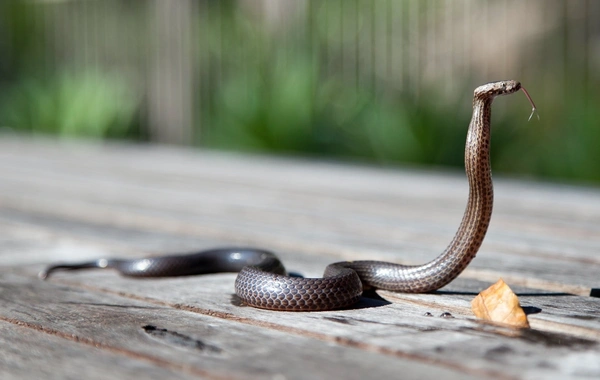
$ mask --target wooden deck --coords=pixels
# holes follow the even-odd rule
[[[381,299],[364,298],[358,306],[349,310],[303,313],[263,311],[239,305],[232,296],[235,273],[168,279],[138,280],[123,278],[110,271],[62,272],[44,283],[35,276],[47,263],[107,257],[133,257],[196,250],[225,245],[246,245],[268,248],[278,253],[290,271],[318,277],[328,263],[341,260],[376,259],[405,263],[421,263],[434,257],[448,244],[458,225],[466,202],[467,186],[463,173],[381,169],[326,163],[143,146],[70,144],[2,137],[0,144],[0,378],[243,379],[419,378],[444,379],[543,379],[600,378],[600,190],[594,189],[496,179],[496,202],[490,230],[477,258],[456,281],[435,294],[413,295],[378,292]],[[501,277],[515,290],[529,315],[531,330],[516,330],[477,321],[470,310],[470,300]],[[446,311],[452,318],[439,317]]]

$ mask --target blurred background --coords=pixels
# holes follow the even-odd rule
[[[514,177],[533,177],[556,181],[600,185],[600,1],[587,0],[491,0],[487,1],[363,0],[70,0],[4,0],[0,2],[0,130],[6,133],[55,135],[64,138],[117,139],[274,154],[304,156],[387,165],[428,165],[462,167],[464,145],[474,87],[498,79],[520,79],[538,105],[540,117],[527,122],[531,108],[523,94],[495,100],[492,162],[495,172]]]

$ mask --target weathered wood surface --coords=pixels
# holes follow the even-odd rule
[[[379,291],[380,299],[364,298],[357,307],[347,310],[311,313],[271,312],[239,305],[232,296],[235,273],[169,279],[131,280],[103,271],[62,273],[45,282],[35,276],[50,261],[76,261],[107,256],[130,257],[196,250],[223,245],[252,245],[278,251],[289,270],[308,276],[319,276],[328,263],[345,259],[380,259],[405,263],[420,263],[435,257],[453,236],[464,209],[468,188],[463,174],[405,170],[386,170],[325,163],[191,151],[170,148],[115,145],[63,144],[3,137],[0,143],[0,378],[182,378],[237,379],[356,378],[533,379],[600,378],[600,298],[589,296],[600,288],[600,191],[593,189],[497,179],[495,209],[490,230],[477,258],[456,281],[435,294],[409,295]],[[530,314],[531,330],[518,331],[477,321],[470,311],[471,298],[501,277],[514,289]],[[438,317],[448,311],[454,318]]]

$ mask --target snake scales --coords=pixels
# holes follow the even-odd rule
[[[512,94],[523,88],[518,81],[507,80],[485,84],[474,89],[473,112],[467,135],[465,150],[465,168],[469,184],[469,196],[465,212],[457,232],[447,248],[432,261],[416,267],[377,261],[342,262],[331,264],[326,268],[323,278],[301,278],[287,276],[284,267],[276,256],[267,251],[249,248],[220,248],[187,255],[178,255],[146,258],[130,260],[102,259],[80,264],[61,264],[50,266],[39,275],[46,279],[53,271],[92,268],[114,268],[125,276],[140,277],[157,277],[189,275],[220,272],[239,272],[235,282],[235,292],[247,304],[259,308],[297,311],[338,309],[349,306],[357,302],[362,293],[363,286],[394,291],[416,293],[434,291],[448,284],[462,272],[476,255],[489,226],[493,204],[493,188],[490,161],[491,105],[496,96]],[[535,111],[535,106],[524,88],[523,90]]]

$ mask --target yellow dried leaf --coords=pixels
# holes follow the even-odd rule
[[[501,323],[523,328],[529,328],[529,324],[525,313],[521,307],[518,298],[501,278],[499,281],[477,295],[471,303],[472,310],[476,317],[482,319]]]

